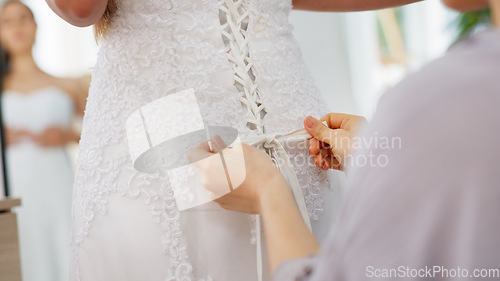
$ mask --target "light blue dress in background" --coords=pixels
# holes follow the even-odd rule
[[[70,226],[73,173],[67,152],[64,146],[47,148],[40,147],[27,137],[20,142],[7,148],[6,154],[7,172],[11,197],[22,198],[22,206],[17,209],[20,241],[23,281],[60,281],[68,279],[68,269]],[[49,127],[55,126],[65,129],[69,128],[74,108],[73,100],[61,89],[54,87],[49,87],[36,90],[29,93],[21,93],[8,90],[2,94],[2,110],[5,126],[10,128],[38,133]]]

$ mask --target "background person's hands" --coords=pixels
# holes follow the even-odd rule
[[[32,140],[37,144],[42,147],[55,147],[62,146],[66,144],[71,140],[75,139],[74,133],[70,131],[66,131],[58,127],[50,127],[37,134],[31,134]]]
[[[29,136],[28,132],[24,130],[20,130],[7,127],[6,127],[4,131],[5,133],[5,138],[6,146],[11,146],[16,144],[19,143],[20,140]]]
[[[309,115],[304,121],[304,125],[307,132],[313,137],[310,141],[309,147],[309,151],[316,166],[324,170],[332,169],[343,170],[346,163],[346,158],[350,152],[352,139],[356,134],[359,125],[367,120],[363,117],[352,115],[335,113],[331,113],[326,115],[319,120]],[[324,125],[323,121],[327,122],[328,126]]]
[[[208,190],[213,193],[214,201],[218,203],[224,209],[240,212],[254,214],[261,213],[261,206],[263,198],[271,194],[276,194],[276,192],[291,192],[286,188],[281,188],[283,185],[287,187],[286,181],[266,153],[254,147],[244,144],[239,144],[231,148],[226,146],[221,138],[216,135],[213,141],[214,152],[210,152],[208,142],[204,142],[192,150],[188,156],[190,161],[201,170],[202,182],[203,186]],[[240,178],[238,186],[233,185],[234,190],[228,193],[226,188],[227,180],[219,153],[218,152],[222,151],[226,165],[233,183],[235,178]],[[240,161],[244,156],[244,162]],[[226,194],[220,197],[219,194]]]

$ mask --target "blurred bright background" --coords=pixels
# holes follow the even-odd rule
[[[333,111],[362,115],[367,117],[371,116],[381,95],[406,75],[419,69],[423,64],[432,60],[444,53],[456,37],[456,13],[444,7],[440,0],[426,0],[406,7],[372,12],[342,13],[324,13],[293,11],[290,19],[295,28],[295,35],[302,49],[304,58],[318,85]],[[34,52],[35,58],[41,68],[51,74],[58,76],[78,76],[89,72],[95,61],[98,48],[94,39],[92,28],[77,28],[69,25],[55,15],[48,7],[44,1],[36,0],[25,1],[34,10],[38,25],[38,38]]]
[[[401,8],[369,12],[345,13],[315,13],[294,11],[290,19],[296,28],[296,36],[302,48],[306,62],[333,111],[362,115],[369,118],[373,113],[379,99],[384,92],[408,74],[417,70],[424,64],[445,53],[456,37],[456,19],[458,14],[448,9],[438,0],[428,0]]]

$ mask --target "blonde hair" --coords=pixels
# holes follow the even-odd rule
[[[100,38],[104,37],[108,28],[112,18],[117,9],[116,0],[108,0],[108,3],[105,11],[103,15],[99,20],[99,21],[94,24],[95,35],[97,42]]]

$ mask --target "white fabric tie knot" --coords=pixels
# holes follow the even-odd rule
[[[272,149],[279,145],[278,141],[276,139],[277,135],[276,134],[272,134],[270,135],[265,135],[264,134],[265,138],[264,142],[263,147],[267,149]]]
[[[242,142],[255,147],[269,150],[273,153],[270,156],[273,161],[288,183],[291,190],[292,190],[295,200],[304,220],[310,229],[311,228],[309,216],[303,195],[302,190],[293,165],[283,145],[285,143],[292,141],[298,142],[307,140],[310,136],[303,128],[282,134],[266,134],[250,136],[241,138]]]

